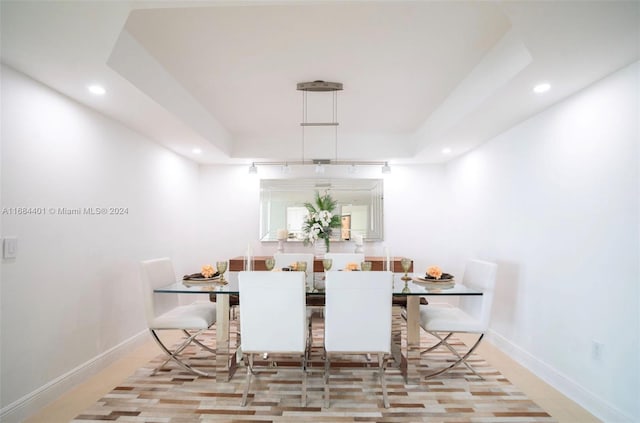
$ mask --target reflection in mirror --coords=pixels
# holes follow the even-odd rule
[[[367,240],[379,241],[383,240],[383,179],[343,179],[333,178],[331,179],[261,179],[260,210],[260,240],[265,241],[276,241],[279,229],[286,229],[290,240],[301,240],[303,222],[308,213],[304,206],[305,202],[313,202],[316,190],[322,194],[329,193],[338,203],[335,213],[341,216],[342,227],[332,232],[332,240],[348,240],[361,237]]]

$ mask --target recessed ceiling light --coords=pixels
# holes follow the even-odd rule
[[[540,83],[535,86],[534,85],[533,91],[538,94],[540,94],[546,92],[551,88],[550,84],[545,82],[546,83]]]
[[[198,155],[202,153],[202,150],[199,148],[194,148],[193,150],[192,148],[192,153]]]
[[[105,88],[99,85],[90,85],[89,87],[88,85],[88,89],[92,94],[99,95],[104,95],[106,92]]]
[[[449,148],[443,148],[442,151],[443,154],[449,154],[453,151]]]

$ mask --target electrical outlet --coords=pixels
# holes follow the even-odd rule
[[[601,342],[596,340],[592,340],[592,347],[591,351],[592,359],[597,361],[601,361],[603,356],[604,344]]]

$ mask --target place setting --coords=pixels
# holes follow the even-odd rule
[[[414,276],[411,278],[412,282],[430,291],[450,289],[455,286],[455,280],[453,275],[443,272],[439,266],[432,266],[428,267],[424,276]]]
[[[197,286],[205,286],[205,287],[213,285],[225,285],[229,282],[223,277],[227,269],[227,261],[220,261],[216,263],[216,268],[209,264],[203,265],[200,272],[183,276],[183,284],[188,287]]]

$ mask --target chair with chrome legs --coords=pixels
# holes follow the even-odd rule
[[[369,353],[378,355],[378,373],[382,390],[384,407],[389,408],[384,371],[387,358],[391,351],[392,291],[393,281],[391,272],[351,272],[329,271],[326,278],[325,335],[325,406],[329,408],[330,398],[330,377],[331,357],[336,355]]]
[[[421,353],[428,353],[441,346],[447,348],[457,359],[447,367],[437,370],[425,376],[433,377],[443,373],[462,363],[473,373],[482,379],[484,378],[479,374],[466,361],[480,343],[489,326],[495,286],[497,264],[478,260],[471,260],[466,266],[462,282],[464,286],[483,291],[483,296],[461,296],[458,308],[444,304],[420,305],[420,325],[427,332],[437,338],[438,342]],[[468,333],[480,335],[474,344],[464,352],[460,353],[448,342],[455,333]]]
[[[240,324],[242,336],[242,351],[247,369],[246,384],[242,399],[242,406],[246,405],[248,393],[254,371],[254,354],[268,353],[271,358],[276,354],[301,355],[302,381],[302,392],[301,399],[302,405],[306,406],[306,371],[308,344],[310,340],[309,327],[307,322],[305,298],[306,294],[304,272],[239,272],[240,310]]]
[[[142,272],[142,284],[147,324],[154,339],[160,347],[169,357],[154,370],[154,374],[172,360],[181,367],[188,371],[201,376],[211,376],[206,372],[195,368],[181,359],[180,355],[192,342],[215,355],[215,351],[204,344],[197,338],[216,323],[216,304],[208,302],[197,302],[187,305],[180,305],[178,294],[162,294],[154,293],[154,289],[163,286],[176,282],[176,278],[171,260],[167,258],[161,258],[141,262]],[[178,346],[172,350],[163,343],[158,333],[165,330],[180,330],[186,335],[186,339]]]

